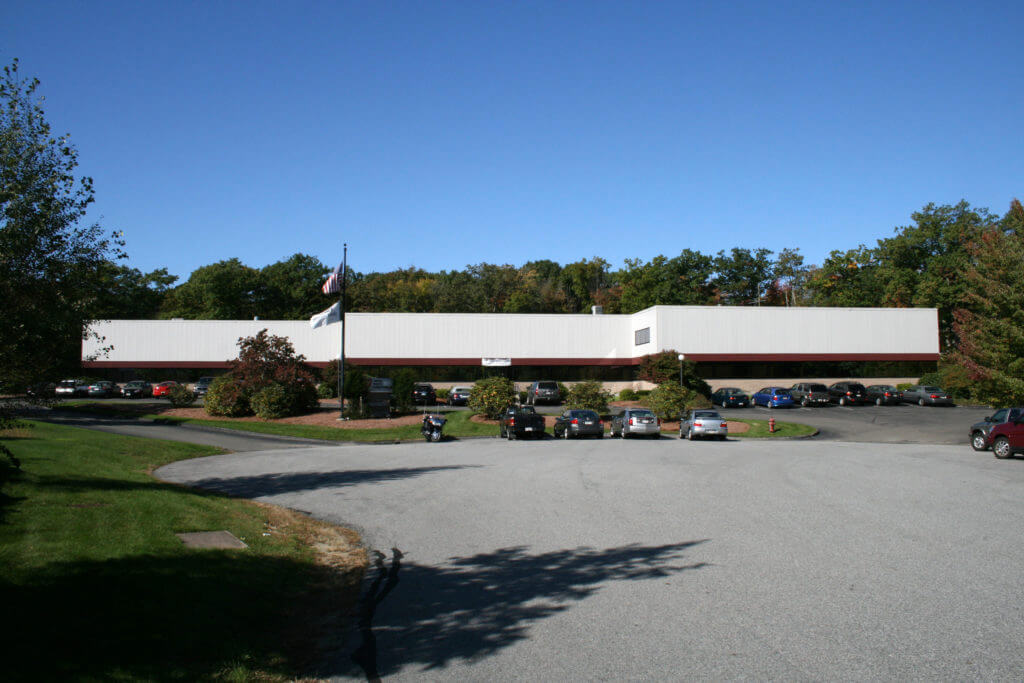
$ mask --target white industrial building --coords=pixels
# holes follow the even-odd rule
[[[389,366],[448,369],[501,365],[550,370],[561,368],[619,369],[621,379],[648,354],[672,349],[709,370],[704,376],[772,376],[763,370],[777,364],[812,363],[934,363],[940,357],[937,309],[929,308],[855,308],[656,306],[630,315],[530,314],[348,313],[346,317],[345,363],[374,368]],[[99,337],[83,342],[83,368],[224,369],[237,354],[237,340],[265,329],[275,335],[287,337],[312,365],[322,366],[338,358],[341,344],[341,323],[313,329],[308,321],[115,320],[98,322],[92,327]]]

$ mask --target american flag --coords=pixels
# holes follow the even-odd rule
[[[322,292],[325,294],[332,294],[339,293],[341,289],[341,278],[340,274],[342,269],[342,264],[341,263],[329,276],[322,287]]]

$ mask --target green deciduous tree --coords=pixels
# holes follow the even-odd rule
[[[564,399],[565,405],[572,409],[586,409],[593,410],[602,415],[608,412],[608,402],[612,399],[612,395],[603,389],[603,385],[597,381],[585,381],[572,385]]]
[[[1024,266],[1024,236],[1017,231],[1017,226],[1024,223],[1024,213],[1017,202],[998,229],[985,230],[968,248],[973,262],[962,275],[966,287],[965,306],[955,311],[954,331],[959,339],[959,348],[950,354],[950,359],[965,369],[976,384],[975,397],[997,406],[1024,403]]]
[[[671,383],[680,384],[680,362],[678,358],[679,354],[674,349],[644,356],[641,360],[638,370],[639,379],[658,384]],[[703,396],[710,397],[712,388],[696,373],[696,363],[684,360],[682,364],[682,386]]]
[[[514,402],[516,396],[513,383],[509,379],[499,376],[493,376],[477,381],[474,385],[468,403],[470,410],[495,420],[505,409]]]
[[[66,136],[54,136],[46,119],[38,91],[39,81],[21,79],[17,59],[0,75],[0,298],[4,314],[0,332],[0,382],[21,391],[29,382],[56,377],[80,366],[80,342],[98,313],[101,272],[109,262],[124,258],[122,237],[108,234],[97,224],[83,224],[88,206],[95,200],[91,178],[75,178],[79,155]]]
[[[244,265],[238,258],[232,258],[196,269],[185,283],[168,292],[161,311],[161,318],[172,318],[228,320],[235,319],[252,319],[258,315],[256,296],[259,280],[259,271]]]
[[[255,304],[256,313],[263,319],[297,320],[307,318],[327,307],[320,289],[331,269],[314,257],[304,254],[298,253],[285,260],[268,265],[260,270],[256,287]]]
[[[714,272],[714,260],[709,256],[686,248],[677,256],[671,259],[661,256],[657,256],[645,263],[638,259],[626,260],[624,268],[614,274],[621,287],[621,311],[627,313],[632,313],[654,305],[702,305],[710,302],[713,295],[711,277]]]
[[[762,247],[754,250],[733,247],[729,253],[720,251],[714,261],[716,274],[714,281],[720,302],[729,305],[758,305],[774,281],[774,270],[771,258],[772,251]]]

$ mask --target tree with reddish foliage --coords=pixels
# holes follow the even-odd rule
[[[638,378],[659,385],[669,382],[680,384],[680,364],[678,351],[667,350],[656,354],[647,355],[642,358],[638,372]],[[711,388],[696,372],[696,364],[690,361],[683,360],[682,365],[682,386],[705,397],[711,397]]]
[[[960,341],[959,348],[950,355],[951,360],[966,370],[972,380],[977,382],[975,393],[976,397],[995,406],[1004,406],[1024,403],[1024,267],[1024,210],[1019,201],[1015,200],[997,229],[985,231],[968,247],[972,263],[962,275],[966,287],[965,306],[954,312],[954,330]]]
[[[313,371],[306,365],[304,356],[296,353],[292,344],[287,338],[268,334],[264,328],[256,336],[239,338],[239,357],[231,362],[231,369],[224,383],[218,384],[211,400],[207,400],[208,412],[217,409],[220,392],[228,392],[234,398],[228,403],[236,415],[241,410],[252,413],[251,399],[261,391],[270,387],[280,387],[286,396],[284,414],[297,414],[311,410],[317,406],[316,380]]]

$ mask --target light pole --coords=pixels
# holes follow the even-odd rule
[[[685,354],[680,353],[678,356],[679,366],[679,381],[681,388],[683,385],[683,362],[685,359]]]

